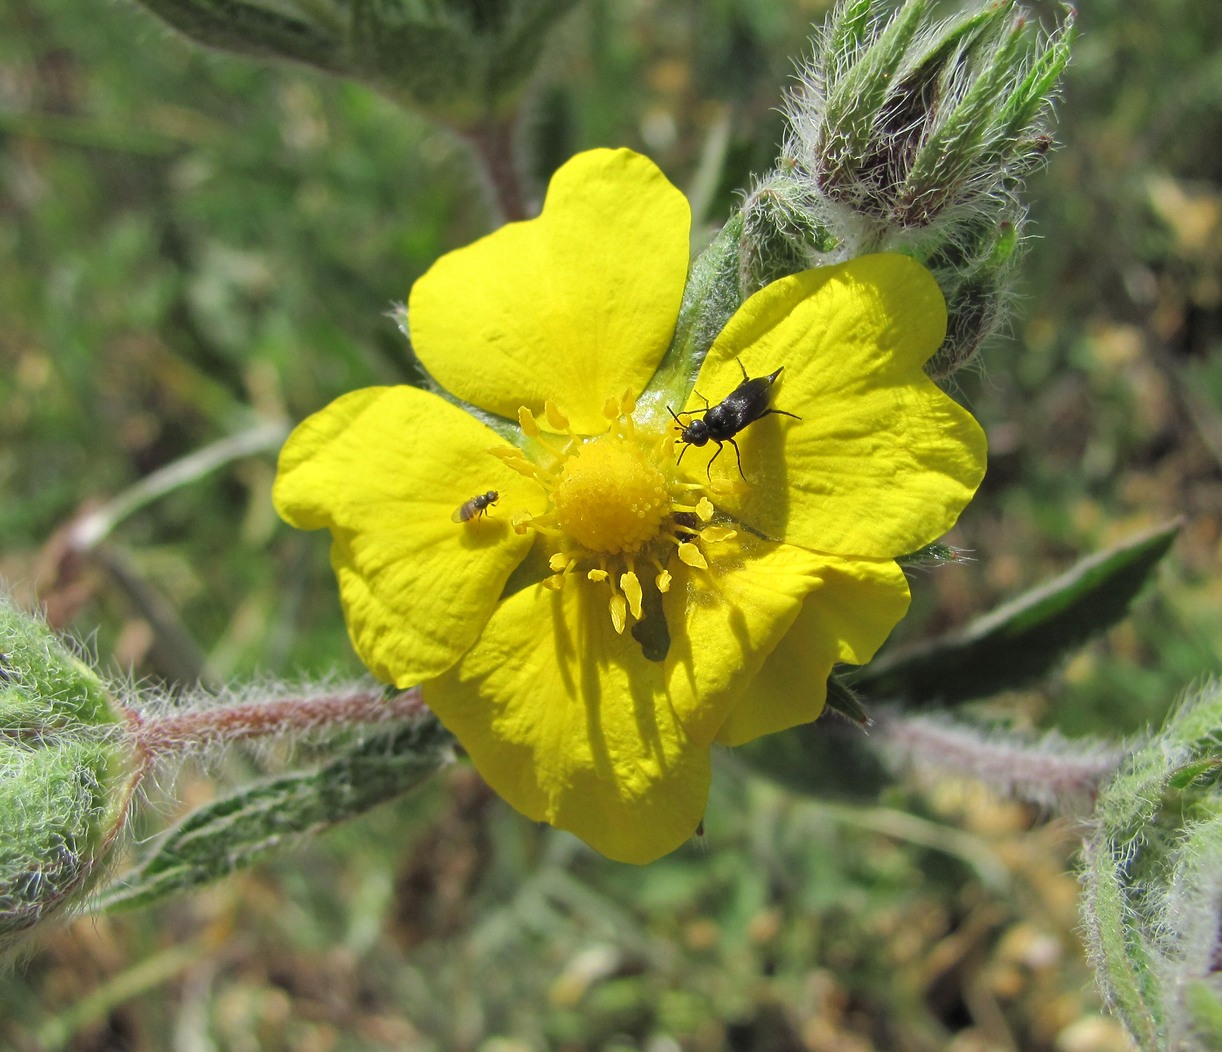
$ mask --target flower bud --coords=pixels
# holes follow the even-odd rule
[[[1044,159],[1051,143],[1045,127],[1073,34],[1073,10],[1068,9],[1062,26],[1044,38],[1031,31],[1015,0],[973,4],[949,19],[939,20],[929,0],[906,0],[893,12],[888,0],[842,0],[828,19],[786,105],[789,129],[776,169],[745,202],[746,236],[742,251],[744,284],[757,286],[791,271],[804,258],[806,266],[824,265],[879,251],[897,251],[914,256],[935,273],[948,303],[948,340],[927,367],[934,377],[946,377],[967,363],[1004,321],[1024,218],[1020,197],[1023,178]]]
[[[69,653],[44,625],[0,600],[0,951],[9,947],[38,924],[78,902],[98,877],[120,830],[136,772],[132,752],[123,735],[123,718],[98,675]]]
[[[1222,783],[1218,741],[1222,740],[1222,685],[1215,681],[1201,687],[1172,710],[1161,730],[1133,750],[1111,782],[1100,793],[1090,835],[1083,849],[1082,879],[1085,889],[1081,913],[1088,946],[1103,992],[1142,1048],[1198,1050],[1217,1049],[1222,1031],[1222,973],[1219,969],[1219,932],[1222,928]]]

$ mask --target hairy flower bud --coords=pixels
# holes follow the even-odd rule
[[[66,650],[46,627],[0,599],[0,951],[10,946],[39,923],[81,899],[97,878],[122,826],[130,791],[136,776],[132,752],[123,735],[123,718],[98,676]]]
[[[1023,177],[1042,161],[1051,143],[1045,127],[1073,34],[1072,9],[1059,29],[1042,39],[1032,33],[1015,0],[974,4],[946,21],[937,19],[930,0],[905,0],[897,9],[887,0],[843,0],[828,19],[787,103],[789,130],[777,167],[745,202],[746,234],[742,251],[744,288],[748,292],[804,261],[806,266],[834,263],[884,249],[914,255],[936,274],[948,303],[947,342],[928,364],[930,375],[943,378],[966,364],[1004,320],[1025,211],[1019,200]]]
[[[1222,799],[1219,795],[1222,733],[1222,685],[1214,681],[1183,701],[1170,715],[1161,731],[1132,753],[1121,770],[1099,796],[1094,831],[1083,848],[1083,925],[1101,987],[1142,1048],[1197,1050],[1217,1049],[1222,1036]]]

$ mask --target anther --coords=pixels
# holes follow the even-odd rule
[[[642,615],[642,598],[643,594],[641,584],[635,572],[629,571],[620,576],[620,585],[627,599],[629,609],[635,619],[639,620]]]
[[[520,406],[518,412],[518,420],[521,431],[527,436],[533,438],[539,437],[540,431],[537,421],[532,411],[527,406]]]
[[[678,553],[680,560],[689,566],[700,569],[708,569],[708,563],[699,549],[694,543],[688,542],[682,542],[678,548]]]
[[[569,431],[569,421],[566,416],[562,413],[552,400],[549,399],[544,402],[544,407],[546,418],[550,427],[557,432],[563,433]]]

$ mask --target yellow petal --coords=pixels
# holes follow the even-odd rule
[[[413,347],[428,371],[443,386],[470,403],[512,419],[523,403],[543,420],[548,399],[566,412],[576,433],[593,434],[606,429],[603,406],[609,395],[643,390],[672,337],[688,268],[690,211],[685,198],[646,157],[622,150],[594,150],[575,156],[553,175],[541,215],[535,220],[510,224],[469,246],[444,256],[413,286],[408,316]]]
[[[914,551],[948,531],[983,479],[986,443],[978,423],[925,376],[922,366],[941,344],[945,329],[945,307],[940,291],[929,272],[908,257],[885,253],[785,278],[756,293],[737,312],[713,344],[695,387],[716,403],[743,381],[737,358],[753,378],[784,368],[772,392],[772,407],[796,414],[801,420],[773,414],[752,423],[736,436],[748,485],[728,488],[718,505],[769,537],[840,555],[888,558]],[[734,451],[728,448],[712,467],[714,479],[739,480]],[[695,478],[702,476],[709,459],[688,455],[682,465]],[[704,406],[694,394],[688,410]]]
[[[818,573],[827,559],[797,547],[741,536],[708,548],[710,568],[707,572],[676,563],[675,583],[663,599],[671,641],[665,664],[671,701],[689,735],[698,742],[711,742],[771,651],[785,635],[802,608],[804,598],[822,583]]]
[[[771,655],[718,732],[716,740],[723,745],[740,745],[757,737],[813,721],[823,712],[828,678],[836,661],[864,664],[870,660],[909,607],[909,591],[902,569],[893,561],[844,560],[828,558],[819,572],[821,586],[807,597],[795,622]]]
[[[290,523],[304,529],[332,528],[332,557],[350,636],[360,657],[376,676],[401,686],[413,685],[448,668],[474,641],[501,594],[509,574],[529,550],[534,536],[516,534],[509,526],[510,515],[521,509],[540,514],[546,504],[541,488],[486,451],[503,443],[486,426],[435,396],[409,387],[366,388],[344,396],[298,425],[282,450],[273,495],[277,511]],[[495,489],[499,500],[482,516],[457,524],[453,513],[469,499]]]
[[[573,832],[609,858],[632,863],[647,863],[675,849],[692,836],[704,812],[710,776],[709,748],[690,739],[666,698],[662,665],[644,660],[639,644],[627,633],[618,636],[608,615],[606,588],[569,580],[559,593],[533,586],[513,594],[497,609],[476,645],[449,672],[424,687],[424,699],[466,749],[480,773],[496,791],[523,814]]]

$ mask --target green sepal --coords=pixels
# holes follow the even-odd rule
[[[743,231],[743,215],[736,212],[692,264],[684,292],[674,334],[669,348],[649,385],[648,396],[668,404],[683,405],[694,383],[702,362],[713,342],[745,298],[739,285],[740,243]]]
[[[1182,524],[1176,522],[1132,538],[1111,549],[1085,559],[1060,576],[1020,596],[968,625],[963,631],[880,658],[851,679],[853,688],[868,696],[905,702],[918,707],[952,705],[1012,688],[1040,677],[1066,654],[1119,621],[1169,549]]]
[[[835,676],[831,676],[827,685],[826,707],[861,727],[870,725],[870,718],[864,706],[854,690]]]
[[[856,62],[844,68],[843,75],[827,86],[823,139],[819,146],[829,190],[834,194],[845,185],[854,187],[862,160],[873,155],[873,141],[881,122],[885,101],[900,69],[910,44],[927,15],[928,0],[908,0],[873,42],[859,54]]]
[[[257,783],[196,810],[165,835],[147,857],[101,898],[99,909],[139,907],[179,892],[206,885],[271,855],[294,837],[319,832],[419,786],[453,756],[453,739],[431,716],[358,743],[315,769],[293,773]]]
[[[818,265],[820,255],[832,252],[839,242],[826,226],[819,222],[812,207],[807,180],[795,170],[777,170],[754,189],[742,208],[743,228],[740,248],[739,285],[745,295],[759,290],[772,282]]]

